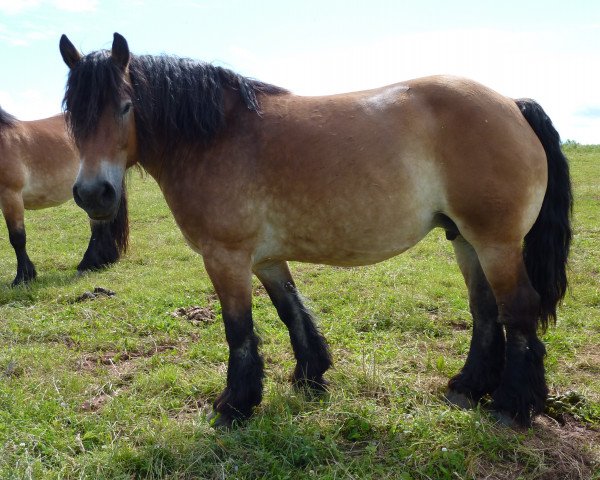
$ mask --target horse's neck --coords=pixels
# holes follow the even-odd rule
[[[216,138],[209,141],[207,146],[199,145],[195,146],[190,149],[183,145],[181,151],[165,152],[160,148],[156,151],[150,151],[146,148],[138,148],[143,154],[138,156],[138,162],[159,184],[166,180],[167,173],[177,172],[183,168],[187,170],[190,165],[213,159],[216,155],[212,152],[220,150],[214,147],[220,142],[230,142],[235,141],[248,125],[248,119],[259,118],[256,112],[249,111],[237,91],[226,89],[224,93],[224,107],[226,136],[221,132],[216,134]]]

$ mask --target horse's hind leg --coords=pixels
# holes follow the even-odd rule
[[[90,220],[91,234],[87,250],[77,268],[78,272],[98,270],[116,262],[119,258],[119,251],[112,236],[110,223]]]
[[[476,249],[485,275],[494,293],[499,311],[499,320],[506,328],[505,364],[498,388],[493,393],[493,407],[501,420],[516,421],[519,425],[530,426],[532,416],[542,412],[548,392],[545,380],[543,360],[545,348],[536,333],[539,315],[540,297],[532,286],[528,277],[523,259],[521,242],[511,245],[495,245]]]
[[[293,377],[294,383],[300,386],[307,386],[317,390],[323,390],[326,384],[323,376],[324,372],[333,364],[326,341],[317,328],[310,312],[303,304],[286,263],[278,262],[255,269],[255,273],[265,287],[277,311],[280,318],[288,328],[291,342],[297,362]]]
[[[12,283],[13,286],[33,280],[36,276],[36,271],[34,266],[28,256],[26,249],[26,237],[24,221],[24,209],[23,200],[19,192],[8,191],[3,191],[0,195],[0,204],[8,229],[10,242],[15,252],[17,260],[17,271],[16,276]]]
[[[485,277],[475,250],[460,234],[452,242],[459,265],[469,291],[469,304],[473,319],[473,332],[469,351],[466,362],[460,373],[453,377],[448,385],[447,399],[452,403],[464,408],[474,406],[485,394],[490,394],[498,387],[504,365],[505,343],[504,332],[502,326],[498,321],[498,311],[495,298],[488,282]]]

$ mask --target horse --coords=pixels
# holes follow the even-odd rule
[[[79,155],[66,127],[65,116],[61,114],[49,118],[31,121],[20,121],[0,107],[0,206],[8,229],[9,239],[17,257],[17,272],[12,284],[14,286],[32,281],[37,275],[36,270],[26,251],[26,236],[24,218],[24,209],[41,209],[59,205],[72,198],[72,187],[79,169]],[[126,189],[122,186],[117,213],[110,222],[90,220],[91,234],[88,247],[77,269],[79,273],[103,268],[117,261],[128,245],[128,219]]]
[[[333,364],[328,344],[302,300],[286,262],[293,261],[355,267],[384,261],[410,248],[434,228],[442,227],[454,248],[468,291],[473,321],[472,338],[465,365],[448,383],[447,401],[469,408],[490,394],[492,414],[503,423],[526,427],[543,409],[548,392],[543,362],[546,350],[537,332],[556,319],[556,308],[567,287],[566,267],[571,238],[572,197],[568,161],[561,151],[558,133],[540,105],[531,99],[511,99],[469,79],[446,76],[420,78],[377,89],[329,96],[298,96],[286,90],[204,62],[168,55],[133,55],[125,38],[115,32],[111,49],[81,54],[64,34],[60,40],[60,53],[69,70],[63,107],[80,150],[81,167],[73,189],[74,200],[91,218],[108,219],[115,215],[124,171],[137,164],[155,178],[187,243],[200,254],[221,304],[229,356],[225,388],[215,401],[209,419],[214,426],[225,427],[250,416],[262,399],[263,365],[251,310],[253,273],[263,284],[289,334],[296,361],[292,382],[307,392],[327,389],[324,373]]]

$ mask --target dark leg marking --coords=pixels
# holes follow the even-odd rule
[[[481,400],[484,395],[493,393],[499,385],[504,366],[505,344],[504,332],[502,326],[498,321],[498,310],[495,298],[488,282],[483,272],[477,255],[473,248],[461,237],[457,237],[453,243],[458,262],[468,287],[470,308],[473,319],[473,333],[466,362],[461,371],[449,381],[447,399],[452,403],[464,408],[471,407]]]
[[[506,329],[505,364],[498,387],[492,394],[492,405],[497,417],[505,423],[507,418],[510,422],[525,426],[530,426],[532,417],[543,410],[548,391],[545,380],[543,360],[545,353],[544,345],[538,338],[536,332],[539,320],[540,306],[540,297],[531,284],[524,262],[522,245],[517,242],[510,244],[487,245],[478,250],[479,259],[496,299],[499,321]]]
[[[263,361],[258,352],[259,339],[254,332],[251,311],[239,318],[233,317],[223,312],[226,336],[230,351],[227,375],[227,386],[215,401],[213,406],[215,411],[222,415],[216,419],[215,426],[229,426],[233,420],[246,418],[251,415],[253,407],[262,401],[263,376]]]
[[[544,345],[536,335],[536,322],[539,309],[539,297],[527,280],[526,287],[520,288],[512,302],[500,305],[500,321],[506,325],[507,338],[506,353],[506,363],[499,386],[493,394],[493,409],[500,413],[500,418],[507,416],[521,426],[530,426],[532,417],[543,412],[548,393],[543,362],[546,351]]]
[[[332,360],[325,337],[320,333],[310,312],[304,305],[294,283],[286,263],[280,263],[255,272],[265,287],[281,319],[288,329],[291,342],[297,362],[293,376],[293,381],[295,385],[309,388],[316,391],[323,391],[326,387],[326,381],[322,376],[332,365]]]
[[[100,222],[90,221],[91,230],[91,234],[88,246],[83,258],[77,268],[79,272],[98,270],[106,267],[116,262],[119,258],[120,254],[111,231],[111,227],[109,222]]]
[[[13,286],[28,282],[36,278],[37,274],[34,265],[29,258],[26,249],[26,234],[24,229],[11,229],[9,226],[9,239],[12,246],[14,248],[17,260],[17,271],[16,276],[12,283]]]

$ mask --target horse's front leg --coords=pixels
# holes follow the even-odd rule
[[[294,384],[301,386],[306,386],[315,391],[321,391],[325,389],[326,382],[322,375],[332,366],[332,359],[324,336],[320,333],[310,312],[304,305],[297,290],[286,262],[275,262],[255,268],[255,273],[265,287],[281,319],[288,328],[291,342],[297,362],[293,377]]]
[[[17,262],[17,271],[16,276],[12,283],[13,286],[28,282],[35,279],[37,274],[35,268],[28,255],[26,249],[26,237],[24,219],[24,208],[23,199],[20,192],[18,192],[7,189],[0,192],[0,206],[5,219],[8,230],[10,242],[15,251]]]
[[[226,336],[229,348],[229,357],[226,387],[214,402],[213,418],[215,426],[229,426],[233,420],[246,418],[251,415],[253,407],[262,401],[263,361],[258,352],[259,339],[254,332],[251,308],[251,297],[252,293],[251,282],[252,277],[250,255],[244,252],[219,249],[203,256],[205,265],[221,303]]]

